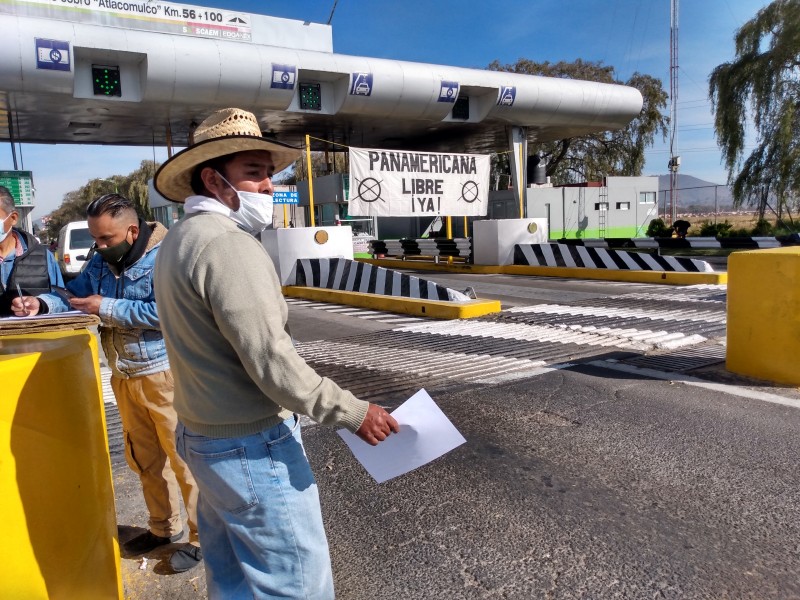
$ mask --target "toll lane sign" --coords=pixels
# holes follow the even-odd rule
[[[37,69],[67,71],[71,71],[69,42],[65,41],[53,40],[36,38],[35,43],[36,47]]]

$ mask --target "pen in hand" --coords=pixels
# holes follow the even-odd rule
[[[16,283],[16,286],[20,300],[21,300],[22,306],[25,312],[25,316],[29,316],[29,312],[26,305],[21,288],[19,284],[20,283]]]

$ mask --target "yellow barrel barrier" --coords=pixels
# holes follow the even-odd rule
[[[3,526],[0,548],[0,597],[31,600],[47,598],[68,600],[122,598],[119,552],[110,461],[95,336],[86,328],[59,330],[56,319],[49,319],[54,325],[42,325],[42,318],[37,327],[10,329],[0,320],[0,380],[3,389],[0,405],[0,510]]]
[[[728,262],[727,339],[726,368],[732,372],[764,380],[791,385],[800,385],[800,370],[797,363],[800,352],[800,247],[735,252],[730,255]]]

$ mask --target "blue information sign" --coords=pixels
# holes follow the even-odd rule
[[[299,195],[297,191],[274,191],[273,194],[273,204],[299,204]]]

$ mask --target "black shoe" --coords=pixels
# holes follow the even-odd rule
[[[148,530],[144,533],[134,538],[123,544],[123,548],[127,554],[132,555],[143,554],[149,552],[158,547],[164,545],[180,540],[185,535],[183,531],[175,535],[168,537],[157,536]]]
[[[179,573],[187,571],[197,566],[203,559],[201,548],[190,543],[186,543],[173,553],[169,560],[169,564],[175,573]]]

